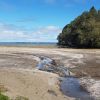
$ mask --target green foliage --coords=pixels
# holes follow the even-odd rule
[[[0,100],[10,100],[9,97],[4,95],[0,93]]]
[[[60,46],[80,48],[100,48],[100,10],[97,11],[93,6],[88,13],[87,11],[85,12],[84,12],[73,21],[69,24],[64,27],[62,31],[62,33],[60,33],[57,39],[58,39],[58,45]]]

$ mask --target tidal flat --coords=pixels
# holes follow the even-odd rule
[[[18,47],[7,47],[4,46],[0,47],[0,85],[2,85],[8,90],[3,93],[8,96],[12,99],[14,100],[17,96],[22,96],[27,98],[30,100],[76,100],[74,99],[84,100],[82,94],[87,97],[85,99],[90,100],[94,99],[95,100],[99,99],[100,91],[99,83],[100,85],[100,50],[98,49],[76,49],[56,48],[46,48]],[[38,69],[38,65],[40,61],[42,64],[43,69]],[[70,75],[65,75],[65,71],[67,68],[70,73]],[[44,58],[48,58],[50,62],[44,61],[46,60],[43,61]],[[81,90],[81,92],[78,96],[78,91],[79,93]],[[61,70],[58,69],[60,68]]]

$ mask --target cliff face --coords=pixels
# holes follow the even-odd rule
[[[84,12],[73,21],[69,24],[64,27],[62,31],[62,33],[60,33],[57,39],[58,39],[58,45],[64,47],[68,47],[83,48],[100,48],[100,10],[96,10],[93,6],[90,10],[91,11],[86,11]]]

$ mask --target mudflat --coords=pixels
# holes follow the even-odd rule
[[[0,84],[4,85],[5,88],[7,88],[7,90],[4,94],[8,95],[9,97],[13,99],[17,97],[18,96],[22,96],[27,98],[30,100],[70,100],[75,99],[74,97],[65,95],[61,92],[59,85],[60,83],[58,79],[60,77],[57,74],[43,71],[38,70],[37,67],[38,62],[37,61],[34,57],[35,56],[45,56],[55,60],[56,63],[60,65],[68,68],[75,76],[76,77],[80,78],[86,76],[90,76],[98,80],[100,79],[100,50],[98,49],[70,49],[52,48],[37,48],[19,47],[0,47]]]

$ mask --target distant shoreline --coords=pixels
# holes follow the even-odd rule
[[[35,48],[39,47],[42,48],[40,47],[47,48],[53,48],[57,47],[57,43],[55,42],[0,42],[0,46],[13,47],[31,47]]]

